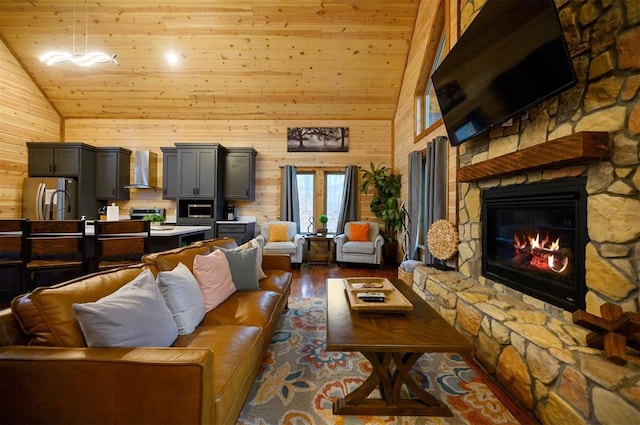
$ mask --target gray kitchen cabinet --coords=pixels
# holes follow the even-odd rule
[[[224,166],[224,162],[226,155],[226,148],[218,144],[177,143],[178,181],[178,198],[216,198],[223,193],[220,185],[223,179]]]
[[[178,192],[178,165],[177,163],[178,159],[177,148],[173,147],[162,147],[161,150],[163,154],[163,168],[162,172],[163,176],[162,189],[162,199],[176,199]]]
[[[81,162],[84,151],[93,151],[96,149],[82,143],[69,142],[67,143],[55,142],[28,142],[28,173],[30,177],[78,177],[81,169]]]
[[[29,177],[63,177],[72,178],[77,181],[77,218],[84,216],[88,219],[93,219],[97,217],[97,210],[99,205],[96,199],[96,147],[80,142],[27,142],[28,156],[28,169]]]
[[[257,151],[253,148],[242,148],[227,148],[228,150],[226,161],[224,185],[224,196],[225,200],[255,200],[255,187],[256,161]]]
[[[255,237],[256,222],[232,222],[224,221],[216,223],[216,238],[230,237],[234,239],[238,245],[244,244]]]
[[[99,200],[129,200],[129,189],[125,187],[130,184],[130,165],[131,151],[127,149],[119,147],[99,147],[96,153],[96,198]]]
[[[208,221],[213,227],[216,220],[222,217],[224,205],[223,201],[224,189],[224,173],[227,150],[224,146],[216,143],[176,143],[177,155],[177,224],[186,224],[194,220]],[[195,217],[189,217],[190,205],[202,205],[204,204],[211,205],[211,217],[207,218],[201,216]]]

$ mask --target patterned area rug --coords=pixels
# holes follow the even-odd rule
[[[371,372],[370,363],[359,353],[326,352],[324,348],[326,319],[325,300],[317,298],[289,298],[289,309],[281,318],[277,330],[237,424],[244,425],[264,425],[289,424],[294,425],[351,424],[520,424],[479,376],[457,354],[424,354],[412,369],[415,378],[426,389],[449,406],[454,416],[446,418],[436,417],[425,417],[333,416],[332,404],[335,399],[343,397],[362,383]],[[371,395],[378,396],[377,390]]]

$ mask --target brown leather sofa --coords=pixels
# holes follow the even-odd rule
[[[190,246],[145,256],[142,264],[89,275],[47,288],[38,288],[13,300],[11,308],[0,311],[0,423],[118,423],[153,424],[169,423],[234,424],[246,399],[281,314],[286,307],[291,283],[291,263],[288,255],[263,255],[263,268],[267,278],[260,280],[260,290],[238,291],[217,307],[210,311],[192,334],[180,336],[170,348],[87,348],[79,326],[72,312],[71,304],[95,301],[111,293],[148,268],[156,275],[159,271],[172,270],[180,261],[191,269],[196,255],[208,253],[214,245],[232,248],[236,246],[234,239],[227,238],[201,242]]]

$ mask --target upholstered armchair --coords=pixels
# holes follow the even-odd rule
[[[295,222],[283,221],[271,221],[262,223],[260,233],[256,238],[261,245],[264,254],[290,254],[292,264],[302,264],[304,241],[303,236],[297,233],[297,225]]]
[[[336,260],[338,263],[347,262],[371,264],[375,264],[380,265],[382,258],[382,246],[385,240],[380,233],[378,222],[357,221],[355,222],[346,222],[344,228],[344,233],[338,235],[334,238],[336,253]]]

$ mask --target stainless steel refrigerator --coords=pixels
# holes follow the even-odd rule
[[[22,205],[23,217],[33,220],[63,220],[78,219],[78,183],[76,179],[70,178],[33,178],[24,178],[23,191],[23,201]]]

